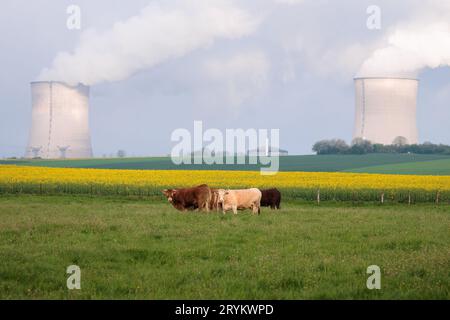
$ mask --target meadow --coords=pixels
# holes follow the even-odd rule
[[[395,204],[386,205],[334,203],[317,205],[300,201],[284,201],[282,211],[263,210],[261,216],[253,216],[248,212],[232,215],[194,213],[182,214],[173,209],[160,197],[143,199],[126,197],[3,195],[0,200],[0,299],[294,299],[450,299],[450,207],[425,204],[410,206]],[[366,289],[367,267],[374,264],[380,266],[382,273],[382,290]],[[81,290],[67,290],[66,285],[66,267],[73,264],[81,267]]]
[[[394,175],[336,172],[280,172],[275,176],[261,176],[258,171],[96,169],[35,166],[9,163],[0,167],[0,299],[450,299],[450,175]],[[260,216],[253,216],[247,211],[236,215],[213,212],[209,214],[194,212],[183,214],[171,207],[161,193],[162,188],[191,186],[203,183],[224,188],[259,187],[278,187],[282,193],[282,211],[272,211],[264,207]],[[382,269],[382,290],[367,290],[367,267],[376,264]],[[81,290],[68,290],[66,268],[74,264],[80,266],[82,273]],[[387,166],[412,166],[412,161],[385,164]],[[448,160],[438,159],[424,161],[420,156],[419,164]],[[349,166],[341,161],[341,169]]]
[[[442,174],[450,175],[450,161],[447,159],[438,159],[440,160],[424,161],[420,161],[399,163],[373,166],[360,168],[355,168],[347,171],[349,172],[360,173],[369,173],[392,174],[409,174],[413,173],[416,175],[444,175]]]
[[[440,155],[396,154],[368,154],[366,155],[314,155],[286,156],[280,157],[280,171],[289,172],[341,172],[418,174],[441,175],[450,175],[450,156]],[[79,168],[141,170],[195,170],[260,171],[260,165],[184,165],[178,166],[173,164],[169,157],[152,157],[150,158],[115,158],[109,159],[105,158],[70,160],[0,160],[0,164],[8,165],[54,167],[63,168]],[[396,165],[405,165],[399,172],[395,172]]]

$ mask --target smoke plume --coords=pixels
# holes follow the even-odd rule
[[[374,51],[368,59],[363,63],[358,75],[366,77],[375,76],[394,76],[417,77],[419,72],[426,68],[434,68],[450,66],[450,26],[448,14],[425,14],[420,18],[416,18],[407,23],[399,25],[390,31],[385,38],[385,45]],[[446,8],[441,8],[445,12],[449,12],[450,7],[446,4]]]
[[[80,83],[91,85],[107,81],[117,81],[125,79],[137,72],[151,67],[168,60],[181,57],[197,49],[209,46],[217,39],[233,39],[245,36],[253,32],[257,26],[258,22],[244,11],[234,6],[231,1],[223,0],[177,0],[169,1],[154,2],[142,10],[138,15],[117,23],[109,31],[101,32],[89,30],[82,33],[78,44],[72,53],[66,52],[58,53],[49,69],[43,69],[37,80],[46,81],[61,81],[74,85]]]

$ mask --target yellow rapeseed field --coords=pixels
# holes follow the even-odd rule
[[[281,172],[273,176],[262,176],[259,172],[237,171],[215,171],[133,170],[87,169],[53,168],[11,166],[0,166],[0,185],[6,185],[10,184],[21,185],[33,184],[48,185],[56,184],[75,185],[81,186],[86,185],[144,187],[148,188],[179,187],[192,186],[205,183],[215,187],[229,188],[254,187],[300,188],[305,189],[314,188],[354,190],[362,189],[375,190],[407,190],[450,191],[450,176],[430,176],[396,175],[341,173]]]

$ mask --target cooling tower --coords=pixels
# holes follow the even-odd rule
[[[88,158],[92,157],[92,151],[89,127],[89,87],[82,85],[72,86],[59,82],[31,82],[32,104],[32,121],[29,141],[26,153],[26,158],[31,158],[38,157],[46,159],[73,158]]]
[[[400,78],[355,78],[356,100],[356,109],[355,124],[353,138],[362,138],[371,142],[389,145],[393,143],[394,139],[398,137],[402,137],[406,138],[408,144],[416,144],[418,141],[418,135],[416,119],[417,94],[418,90],[418,80],[414,79]]]

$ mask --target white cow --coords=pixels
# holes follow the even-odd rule
[[[218,194],[218,201],[222,206],[224,215],[227,211],[232,210],[235,215],[239,209],[240,210],[251,209],[253,214],[260,214],[260,205],[262,194],[260,190],[256,188],[250,188],[252,189],[234,190],[227,190],[221,189],[217,190]]]

